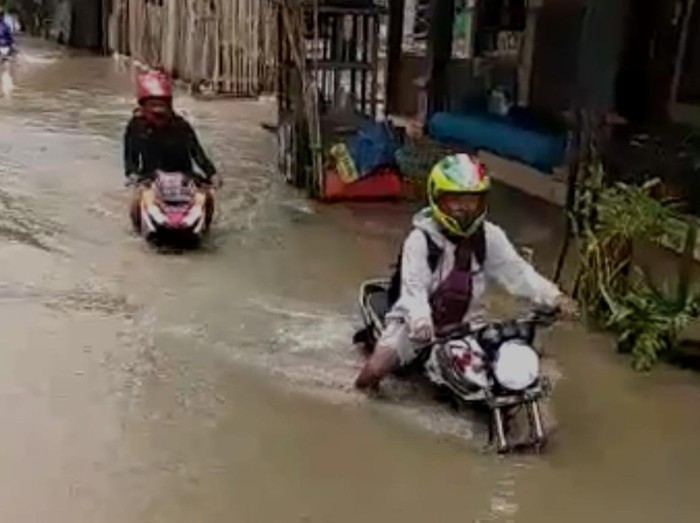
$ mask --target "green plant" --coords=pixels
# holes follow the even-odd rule
[[[618,348],[621,352],[630,353],[633,359],[633,366],[638,370],[648,370],[657,362],[660,354],[675,349],[678,345],[680,333],[697,317],[700,306],[700,295],[681,296],[675,299],[669,289],[657,289],[651,284],[649,278],[638,274],[631,289],[617,302],[613,303],[607,325],[618,333]]]
[[[666,288],[662,290],[655,287],[650,278],[634,264],[634,248],[641,243],[658,243],[668,235],[677,216],[672,205],[653,197],[652,192],[658,183],[656,179],[640,186],[632,186],[620,183],[606,185],[604,171],[600,163],[594,163],[580,188],[573,218],[580,241],[580,264],[575,293],[587,315],[617,333],[619,349],[632,355],[634,368],[647,370],[658,360],[659,354],[677,346],[679,333],[699,313],[700,297],[687,292],[676,292],[676,296]]]

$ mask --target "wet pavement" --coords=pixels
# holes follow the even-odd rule
[[[46,43],[30,42],[15,72],[16,91],[0,100],[0,328],[4,334],[0,358],[0,521],[17,523],[144,522],[253,522],[446,521],[548,523],[571,522],[695,522],[700,508],[696,493],[700,478],[700,380],[693,374],[662,368],[650,376],[634,375],[603,337],[586,334],[576,325],[561,325],[545,336],[557,382],[551,417],[557,428],[552,446],[544,456],[497,457],[481,450],[481,426],[437,406],[408,384],[389,383],[386,401],[370,401],[350,389],[360,359],[348,347],[355,324],[356,285],[390,264],[406,224],[407,210],[380,205],[324,207],[309,203],[281,182],[274,172],[275,142],[259,123],[273,121],[274,107],[268,102],[197,102],[181,96],[177,105],[193,121],[225,178],[214,236],[201,252],[163,255],[150,249],[129,233],[120,158],[120,135],[132,108],[128,68],[114,60],[60,51]],[[538,264],[548,272],[556,249],[558,213],[511,192],[499,189],[493,197],[493,213],[518,242],[534,247]],[[495,296],[493,310],[510,308]]]

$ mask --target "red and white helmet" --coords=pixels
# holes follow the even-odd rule
[[[144,73],[140,73],[137,77],[136,82],[136,95],[138,103],[142,105],[145,100],[156,98],[171,101],[173,96],[172,91],[172,85],[170,80],[166,74],[160,71],[155,70],[151,70]]]

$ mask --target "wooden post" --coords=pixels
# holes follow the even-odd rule
[[[690,23],[695,5],[695,0],[685,0],[685,9],[675,62],[672,81],[670,90],[669,105],[669,114],[672,108],[677,102],[678,95],[682,74],[683,65],[687,51],[688,40],[690,29]]]
[[[695,264],[695,252],[698,236],[698,225],[692,217],[688,221],[688,228],[683,255],[681,259],[680,275],[677,296],[684,301],[687,301],[690,295],[691,289],[693,269]]]
[[[402,50],[405,0],[389,0],[389,21],[387,49],[387,75],[385,87],[385,111],[387,115],[398,110],[397,103],[398,98],[397,94],[400,88],[400,71]]]
[[[430,7],[430,17],[428,35],[428,43],[426,76],[428,81],[427,90],[427,116],[446,108],[449,94],[447,72],[447,67],[451,59],[452,51],[453,32],[455,9],[454,0],[431,0]]]
[[[380,27],[379,18],[376,14],[371,16],[371,32],[369,36],[371,43],[371,68],[370,106],[371,108],[370,112],[373,119],[376,119],[377,113],[378,76],[379,50],[379,40]]]
[[[536,38],[537,24],[539,13],[539,7],[530,5],[527,10],[525,31],[520,49],[518,72],[518,104],[524,107],[529,105],[530,100],[530,94],[532,82],[532,78],[534,51]]]

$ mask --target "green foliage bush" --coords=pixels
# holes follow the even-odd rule
[[[651,279],[634,261],[635,247],[646,242],[660,243],[670,232],[678,217],[672,204],[653,197],[652,190],[659,181],[652,181],[640,186],[632,186],[620,183],[609,185],[605,183],[605,174],[600,164],[594,164],[579,190],[573,220],[577,227],[577,235],[580,239],[580,266],[576,287],[576,297],[589,318],[614,331],[618,336],[618,348],[623,352],[631,354],[634,367],[639,370],[648,370],[657,362],[660,355],[677,347],[682,330],[697,316],[700,304],[700,294],[677,289],[655,286]]]

